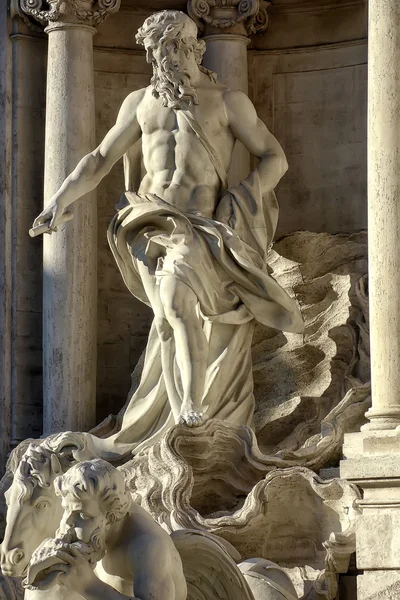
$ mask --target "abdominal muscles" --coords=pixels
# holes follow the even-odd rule
[[[205,149],[194,135],[187,132],[169,132],[159,130],[156,135],[143,136],[143,155],[145,167],[147,172],[140,185],[139,192],[156,194],[166,202],[185,212],[192,212],[208,217],[212,217],[219,199],[220,181]]]

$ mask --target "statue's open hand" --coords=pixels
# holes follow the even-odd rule
[[[58,226],[72,219],[73,215],[69,212],[65,212],[65,209],[56,202],[53,202],[46,207],[34,221],[32,228],[29,232],[32,237],[45,233],[51,233],[57,231]]]

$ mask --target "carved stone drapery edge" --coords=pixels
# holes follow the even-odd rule
[[[118,11],[122,0],[53,0],[49,3],[44,0],[10,0],[10,13],[12,17],[20,16],[31,29],[39,30],[34,21],[39,22],[43,27],[51,23],[62,22],[82,24],[91,26],[98,25],[111,14]]]
[[[267,31],[269,24],[268,10],[271,4],[269,0],[188,0],[187,6],[188,14],[196,23],[200,31],[207,25],[221,29],[227,29],[243,23],[248,35],[260,33]],[[226,15],[213,15],[215,9],[219,10],[226,11]]]

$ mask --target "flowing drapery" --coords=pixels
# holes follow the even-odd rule
[[[127,287],[134,296],[150,306],[137,267],[138,261],[145,260],[152,268],[156,280],[166,275],[178,277],[192,289],[198,298],[198,309],[204,324],[204,330],[209,346],[208,364],[202,407],[208,418],[224,419],[236,424],[251,424],[254,406],[251,360],[251,344],[254,320],[271,327],[285,331],[302,332],[303,322],[297,305],[268,273],[265,255],[274,235],[278,213],[277,203],[273,192],[262,199],[259,177],[256,171],[236,187],[226,190],[221,199],[214,219],[183,212],[152,194],[141,195],[131,192],[125,194],[125,207],[119,210],[109,226],[108,235],[110,246]],[[118,431],[107,439],[93,439],[96,453],[108,459],[131,452],[137,452],[158,440],[174,422],[167,396],[161,362],[160,342],[154,323],[149,334],[141,380],[118,419]],[[176,360],[172,360],[173,375],[178,392],[181,386]],[[175,358],[174,337],[169,340],[169,350]]]

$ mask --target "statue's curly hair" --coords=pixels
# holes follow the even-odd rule
[[[104,460],[100,459],[87,460],[76,464],[68,470],[65,474],[60,476],[55,479],[54,484],[56,495],[65,497],[69,493],[78,500],[83,500],[88,498],[97,500],[101,509],[109,518],[113,522],[121,520],[128,512],[131,506],[131,498],[129,493],[126,489],[124,477],[116,468]]]
[[[206,47],[205,41],[197,39],[197,26],[193,20],[187,15],[181,11],[175,10],[163,10],[152,15],[146,19],[136,35],[136,40],[138,44],[144,45],[145,40],[149,40],[154,44],[161,44],[176,40],[189,50],[193,51],[197,64],[201,63]]]

